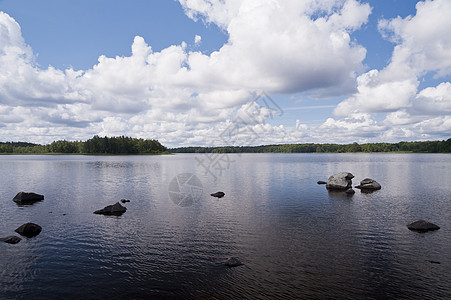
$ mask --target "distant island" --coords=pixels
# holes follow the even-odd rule
[[[423,153],[451,153],[451,138],[445,141],[432,141],[410,142],[388,143],[370,143],[360,144],[356,143],[348,144],[317,144],[313,143],[295,144],[266,145],[258,146],[236,146],[214,147],[184,147],[169,149],[170,153],[352,153],[363,152],[367,153],[380,152],[400,152]]]
[[[122,136],[116,137],[103,137],[96,136],[86,141],[75,141],[59,140],[46,145],[42,145],[23,142],[0,142],[0,154],[100,154],[112,154],[116,155],[137,154],[169,154],[166,147],[161,144],[158,140],[148,139],[141,139]]]

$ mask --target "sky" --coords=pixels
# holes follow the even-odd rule
[[[103,0],[90,1],[30,0],[0,0],[0,141],[25,141],[43,144],[58,140],[85,140],[95,136],[127,136],[158,140],[167,147],[196,146],[256,145],[291,143],[352,143],[442,140],[451,136],[451,0],[360,0],[137,0],[129,1]]]

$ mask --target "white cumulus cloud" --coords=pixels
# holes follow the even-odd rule
[[[264,107],[252,107],[252,115],[259,125],[242,118],[248,136],[259,135],[256,144],[312,141],[348,142],[350,136],[360,141],[382,138],[393,139],[418,134],[425,138],[440,133],[439,127],[449,131],[449,118],[442,113],[450,113],[450,83],[444,83],[418,91],[420,77],[429,71],[440,77],[451,73],[450,37],[444,28],[451,28],[451,20],[446,16],[451,15],[450,1],[441,0],[418,2],[416,16],[379,21],[379,29],[389,39],[396,43],[390,64],[382,70],[373,70],[358,76],[363,70],[366,50],[350,36],[367,22],[372,9],[368,4],[354,0],[178,0],[188,17],[194,20],[218,25],[228,36],[227,42],[218,50],[208,54],[198,51],[203,39],[198,35],[194,36],[195,51],[183,41],[156,52],[142,37],[136,36],[131,44],[131,55],[112,57],[100,56],[97,63],[91,69],[76,71],[72,69],[60,70],[51,66],[43,68],[36,64],[32,48],[24,41],[19,24],[8,14],[0,11],[0,129],[4,140],[26,140],[43,143],[58,139],[86,139],[95,134],[108,135],[126,135],[159,139],[167,146],[222,144],[219,135],[232,125],[237,116],[246,116],[245,106],[262,91],[270,93],[306,93],[317,96],[348,97],[335,108],[335,114],[342,119],[329,118],[318,128],[298,121],[290,126],[263,123],[272,112]],[[384,121],[377,121],[372,113],[388,113]],[[245,130],[242,137],[243,143],[249,142]]]
[[[399,17],[388,20],[379,20],[379,30],[384,37],[395,43],[390,63],[382,70],[371,70],[357,77],[357,92],[340,103],[334,110],[335,116],[344,117],[359,113],[374,114],[388,111],[383,124],[393,127],[380,136],[392,140],[395,136],[399,139],[416,137],[420,139],[434,138],[441,135],[445,136],[451,134],[448,126],[451,103],[450,94],[451,90],[449,82],[443,82],[434,87],[428,87],[419,91],[420,82],[424,76],[432,74],[437,79],[451,75],[451,37],[448,32],[451,27],[451,0],[419,1],[416,6],[417,11],[415,15],[404,18]]]

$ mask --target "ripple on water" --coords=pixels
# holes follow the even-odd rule
[[[0,168],[9,175],[0,186],[0,195],[5,195],[0,204],[0,216],[4,225],[2,234],[6,236],[23,223],[32,221],[44,227],[42,233],[33,239],[24,239],[16,245],[1,244],[0,289],[7,299],[23,299],[102,298],[223,298],[281,299],[302,298],[451,298],[450,246],[451,234],[446,227],[450,214],[449,200],[451,171],[449,156],[399,155],[262,155],[235,156],[229,170],[216,180],[200,174],[205,193],[191,207],[179,208],[168,197],[168,184],[176,174],[196,171],[196,160],[190,155],[167,157],[15,157],[10,161],[0,157]],[[371,194],[357,193],[351,197],[338,193],[329,193],[315,182],[341,170],[351,171],[358,179],[371,176],[383,184],[382,190]],[[29,207],[18,207],[10,200],[20,190],[35,191],[45,194],[45,201]],[[406,223],[419,218],[429,219],[442,225],[439,231],[421,235],[407,230]],[[120,217],[94,216],[94,210],[115,202],[128,197],[127,212]],[[222,263],[229,256],[238,256],[245,265],[230,269]],[[226,196],[220,199],[210,198],[209,191],[226,191]]]

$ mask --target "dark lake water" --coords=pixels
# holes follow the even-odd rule
[[[431,299],[451,299],[451,155],[428,154],[250,154],[217,156],[180,154],[168,156],[0,156],[0,237],[17,235],[13,230],[28,221],[43,226],[40,235],[14,245],[0,243],[0,299],[153,299],[157,298],[218,299],[362,298]],[[368,176],[383,185],[381,190],[367,195],[356,189],[356,194],[330,193],[316,182],[342,171],[354,173],[354,185]],[[119,217],[96,215],[92,212],[122,199],[130,199],[126,213]],[[30,206],[19,206],[11,200],[20,191],[45,194],[45,200]],[[405,225],[417,219],[426,219],[440,226],[441,230],[425,233],[411,232]],[[230,256],[239,257],[245,265],[233,268],[223,266],[223,261]],[[213,198],[209,194],[218,191],[226,192],[224,199]]]

